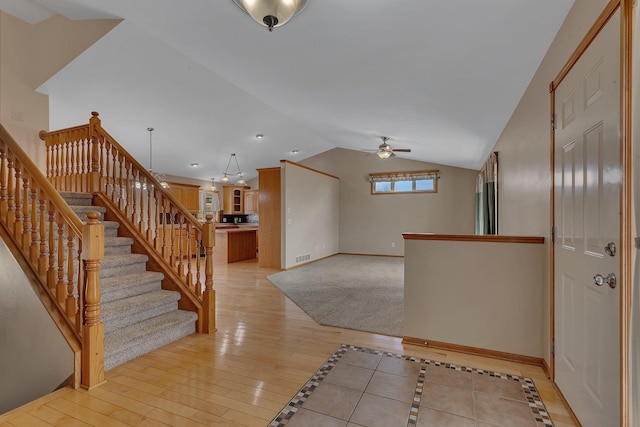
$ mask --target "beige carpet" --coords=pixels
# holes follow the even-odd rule
[[[404,259],[396,257],[364,256],[340,254],[302,267],[268,276],[269,280],[319,324],[359,330],[394,336],[403,336],[404,299]]]

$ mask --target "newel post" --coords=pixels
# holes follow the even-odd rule
[[[93,193],[99,191],[99,184],[100,180],[99,173],[99,167],[100,149],[97,129],[100,125],[101,121],[98,117],[99,113],[94,111],[89,121],[90,154],[90,164],[88,188],[88,192]]]
[[[100,262],[104,255],[104,225],[97,220],[101,215],[97,212],[89,212],[87,216],[89,220],[83,225],[82,240],[83,246],[82,257],[85,275],[84,290],[80,288],[79,292],[84,291],[84,320],[82,328],[82,353],[81,386],[89,390],[104,383],[104,326],[100,318],[101,313],[100,304],[101,295],[99,278]]]
[[[202,332],[209,333],[216,331],[215,322],[215,291],[213,288],[213,249],[215,245],[215,224],[212,222],[213,216],[209,214],[206,217],[206,221],[203,225],[203,245],[205,249],[205,290],[203,296],[203,328]]]

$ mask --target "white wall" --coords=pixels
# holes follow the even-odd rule
[[[545,347],[544,356],[548,363],[550,359],[549,331],[550,325],[549,266],[548,262],[550,229],[550,189],[551,181],[550,158],[550,106],[549,83],[553,81],[608,2],[607,0],[581,0],[575,2],[573,6],[496,144],[494,150],[500,153],[498,193],[499,201],[499,225],[500,235],[534,235],[547,237],[546,242],[544,271],[545,293],[542,305],[545,336]]]
[[[283,226],[282,265],[284,269],[339,253],[339,180],[333,177],[313,171],[290,162],[282,162],[282,198]],[[296,263],[296,256],[306,255],[310,254],[309,260]]]
[[[383,160],[374,155],[352,150],[336,148],[304,160],[301,163],[340,177],[340,252],[347,253],[403,256],[404,252],[402,232],[429,232],[459,234],[474,234],[474,206],[475,182],[477,171],[405,159],[399,157]],[[439,169],[441,178],[438,182],[438,193],[371,195],[368,173],[426,170]]]

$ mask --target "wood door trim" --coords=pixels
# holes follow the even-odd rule
[[[604,27],[618,10],[621,9],[620,44],[620,110],[621,166],[622,172],[620,206],[621,213],[620,228],[621,249],[620,256],[620,324],[619,328],[620,346],[620,426],[629,425],[629,377],[630,371],[629,362],[631,305],[632,271],[631,254],[633,249],[631,233],[632,229],[632,212],[631,205],[633,200],[632,191],[632,105],[633,95],[632,86],[633,18],[634,0],[610,0],[607,5],[549,87],[551,98],[551,113],[555,116],[555,90]],[[555,337],[555,256],[552,242],[550,253],[550,294],[551,346]],[[550,141],[551,147],[551,224],[555,227],[555,184],[554,180],[555,162],[555,136],[552,128]],[[555,387],[555,357],[553,352],[550,357],[551,379]]]
[[[550,92],[554,91],[566,76],[600,32],[619,8],[622,0],[610,0],[603,11],[589,30],[576,49],[569,58],[555,79],[550,83]]]

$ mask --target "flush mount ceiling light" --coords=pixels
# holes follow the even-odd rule
[[[279,27],[285,24],[294,16],[303,10],[309,0],[233,0],[236,4],[239,7],[252,17],[258,23],[268,28],[270,32],[275,28]]]
[[[262,134],[257,134],[256,137],[258,139],[263,139],[264,137],[264,135]]]
[[[230,156],[229,160],[221,181],[223,183],[228,183],[231,181],[230,176],[236,176],[240,178],[236,182],[237,185],[246,185],[246,181],[242,177],[243,174],[240,170],[236,154],[232,153]],[[231,163],[232,159],[234,159],[236,164],[237,169],[237,173],[229,173],[229,167]]]
[[[149,172],[153,178],[157,180],[163,188],[169,188],[170,186],[168,183],[165,175],[160,173],[154,174],[152,167],[152,133],[155,129],[152,127],[148,127],[147,130],[149,133],[149,159],[150,157],[149,166]]]

